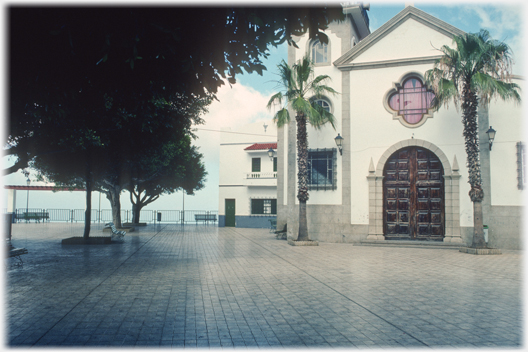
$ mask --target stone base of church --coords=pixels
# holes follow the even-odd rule
[[[461,237],[456,237],[446,236],[443,241],[443,242],[456,243],[464,243],[464,242]]]
[[[369,240],[375,240],[384,241],[385,239],[384,235],[380,234],[369,234],[366,239]]]

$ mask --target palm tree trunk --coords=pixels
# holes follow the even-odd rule
[[[463,93],[463,104],[462,102],[465,145],[467,157],[467,163],[469,175],[469,182],[471,187],[469,195],[473,203],[474,219],[474,230],[471,248],[486,248],[486,243],[484,238],[483,223],[482,201],[484,197],[484,193],[482,187],[482,183],[480,165],[480,158],[478,128],[477,114],[478,102],[478,97],[470,88],[469,80],[465,85]]]
[[[307,128],[306,118],[303,113],[298,113],[296,117],[297,125],[298,172],[298,193],[297,197],[299,201],[299,228],[297,241],[310,241],[308,234],[306,208],[306,203],[309,197],[308,192],[308,151]]]

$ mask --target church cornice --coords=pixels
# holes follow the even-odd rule
[[[352,67],[350,62],[374,45],[390,33],[396,28],[409,19],[413,19],[447,36],[452,37],[465,34],[465,32],[429,14],[412,6],[407,6],[407,7],[386,23],[376,30],[338,59],[332,63],[342,70],[345,67]]]
[[[349,64],[345,64],[337,66],[341,71],[346,71],[368,69],[372,69],[392,67],[403,66],[419,65],[424,64],[431,64],[441,57],[441,55],[436,56],[430,56],[419,58],[405,58],[401,59],[387,60],[372,62],[355,63]]]

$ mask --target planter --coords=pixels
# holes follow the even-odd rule
[[[111,238],[112,237],[105,237],[98,236],[94,237],[89,237],[88,239],[84,239],[84,237],[73,237],[65,239],[62,240],[62,244],[65,245],[99,245],[110,244],[112,243]]]
[[[459,252],[470,254],[479,255],[498,255],[502,254],[500,249],[492,248],[476,248],[464,247],[459,249]]]
[[[296,241],[289,239],[288,242],[289,245],[296,246],[318,246],[318,241]]]

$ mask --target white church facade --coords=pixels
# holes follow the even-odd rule
[[[308,231],[311,239],[323,242],[341,242],[382,241],[396,239],[436,241],[470,244],[473,230],[473,207],[468,195],[469,189],[461,113],[451,105],[436,112],[428,107],[433,94],[424,82],[424,74],[439,56],[438,48],[444,45],[452,46],[452,36],[463,34],[460,30],[410,5],[373,33],[368,34],[368,19],[364,22],[350,14],[345,22],[331,24],[326,33],[330,39],[327,45],[308,40],[307,36],[297,38],[298,49],[289,47],[287,62],[291,65],[308,53],[315,62],[315,75],[325,74],[333,77],[330,85],[341,94],[325,97],[320,103],[331,111],[337,119],[336,129],[326,126],[319,130],[308,127],[310,174],[309,199],[307,203]],[[485,197],[483,202],[484,224],[488,226],[488,246],[506,249],[521,249],[521,243],[524,182],[524,148],[522,126],[522,108],[518,103],[491,101],[489,106],[479,106],[478,117],[482,174]],[[277,229],[287,224],[288,237],[296,239],[298,226],[296,127],[294,120],[289,124],[277,130]],[[491,147],[487,131],[491,128],[497,132]],[[334,140],[338,134],[343,138],[342,148],[338,148]],[[514,82],[523,87],[523,80],[514,76]]]

